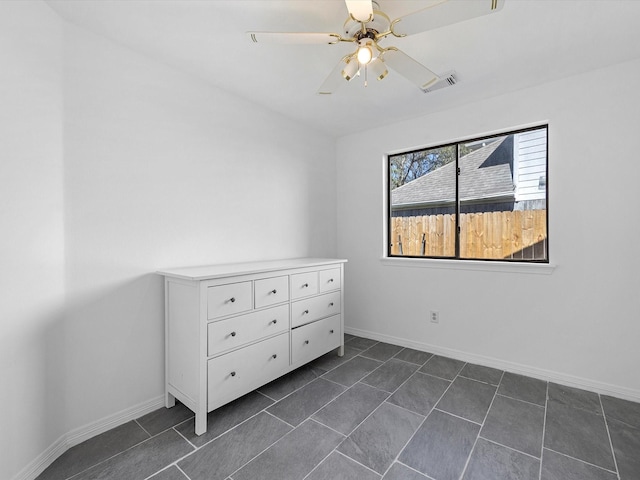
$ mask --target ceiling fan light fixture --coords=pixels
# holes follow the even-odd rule
[[[381,80],[385,78],[389,72],[385,64],[379,56],[370,62],[367,67],[377,80]]]
[[[372,60],[374,55],[373,48],[373,41],[370,39],[366,38],[359,41],[359,47],[357,51],[357,57],[358,61],[361,65],[365,65],[369,64]]]
[[[344,78],[349,82],[359,71],[359,63],[355,57],[351,57],[346,60],[346,64],[341,73]]]

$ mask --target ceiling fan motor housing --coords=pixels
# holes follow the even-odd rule
[[[347,38],[355,38],[359,40],[363,38],[370,38],[374,40],[379,33],[389,32],[391,22],[390,18],[385,14],[378,10],[373,10],[373,19],[365,24],[365,32],[362,31],[362,26],[361,22],[357,21],[350,17],[345,22],[343,29]]]

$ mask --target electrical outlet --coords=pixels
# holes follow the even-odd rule
[[[430,314],[430,319],[431,323],[439,323],[439,312],[437,311],[431,311]]]

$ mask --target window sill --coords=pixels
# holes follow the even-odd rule
[[[381,257],[381,263],[386,266],[397,266],[415,268],[434,268],[460,270],[467,270],[509,273],[541,274],[548,275],[552,274],[556,267],[554,264],[540,263],[509,262],[489,261],[461,260],[422,258]]]

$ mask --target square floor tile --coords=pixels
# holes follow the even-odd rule
[[[362,356],[376,360],[383,361],[387,361],[401,351],[404,348],[398,346],[386,343],[380,342],[361,353]]]
[[[640,478],[640,430],[629,425],[613,419],[608,419],[607,421],[614,451],[621,480],[631,480]]]
[[[334,451],[314,470],[304,480],[380,480],[380,475],[355,462],[349,458],[341,454]]]
[[[496,386],[499,384],[504,371],[493,368],[474,364],[467,363],[459,373],[462,376],[492,385]]]
[[[177,426],[176,430],[193,444],[197,447],[201,446],[251,417],[275,402],[257,392],[253,391],[207,414],[207,431],[201,435],[196,435],[194,420],[187,421]]]
[[[133,420],[85,441],[71,448],[53,462],[42,474],[38,476],[36,480],[62,480],[68,478],[93,466],[141,442],[150,438],[149,434],[145,431]]]
[[[434,409],[399,456],[399,461],[437,480],[458,480],[462,474],[479,432],[481,426]]]
[[[481,438],[479,438],[476,444],[464,475],[463,480],[495,480],[499,479],[510,480],[539,480],[540,460],[510,449],[490,442]]]
[[[434,406],[435,406],[452,382],[436,377],[418,372],[416,372],[389,398],[389,402],[425,416],[429,414]]]
[[[389,394],[373,387],[361,383],[357,383],[326,405],[313,416],[314,419],[327,426],[343,434],[348,435],[387,398]]]
[[[388,392],[393,392],[418,369],[418,365],[413,364],[399,360],[394,359],[390,359],[381,366],[365,377],[362,381],[364,383]]]
[[[596,467],[570,457],[565,456],[547,449],[544,449],[542,461],[541,476],[541,480],[617,480],[618,478],[615,473]]]
[[[439,409],[477,423],[483,422],[494,396],[496,390],[495,386],[490,385],[462,377],[457,377],[445,394],[435,407]]]
[[[192,451],[193,447],[173,429],[170,429],[144,442],[133,447],[126,451],[99,464],[75,477],[74,480],[109,480],[113,479],[142,480],[154,474]]]
[[[448,380],[453,380],[466,363],[464,362],[446,357],[433,355],[420,370],[421,372],[430,374]]]
[[[543,407],[498,395],[495,398],[482,428],[480,435],[485,438],[536,457],[541,458],[545,411]]]
[[[374,370],[384,364],[378,361],[360,356],[357,356],[322,376],[324,378],[348,387],[353,385]]]
[[[545,406],[547,393],[547,382],[537,379],[507,372],[505,372],[499,386],[498,394],[536,404],[541,406]]]
[[[293,426],[297,426],[344,391],[345,387],[323,379],[324,378],[318,378],[267,409],[268,412],[283,420]]]
[[[396,354],[394,358],[416,364],[423,365],[434,355],[427,352],[416,350],[409,348],[405,348],[397,354]]]
[[[301,480],[310,472],[343,440],[343,436],[311,420],[307,420],[282,438],[251,461],[232,476],[233,480]]]
[[[574,408],[578,408],[602,415],[602,410],[598,394],[593,392],[571,387],[561,385],[550,382],[548,385],[548,395],[549,399],[561,404]]]
[[[387,403],[383,403],[379,408],[356,429],[339,447],[339,451],[360,463],[377,472],[383,474],[392,463],[400,451],[409,440],[423,420],[424,417]]]
[[[609,440],[603,416],[578,408],[573,408],[556,401],[549,400],[547,406],[544,446],[550,449],[610,470],[615,468]]]
[[[640,429],[640,403],[624,400],[609,396],[601,395],[602,402],[607,419],[611,418],[626,423],[635,428]]]
[[[269,414],[262,412],[261,413],[214,440],[179,462],[179,466],[188,476],[192,480],[223,480],[241,467],[293,429],[288,425]]]

